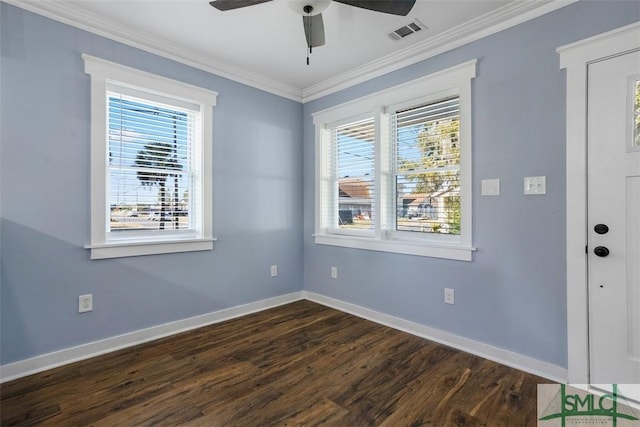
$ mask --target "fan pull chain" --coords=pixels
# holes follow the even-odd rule
[[[303,9],[303,11],[307,13],[307,18],[309,25],[309,39],[312,39],[313,31],[312,32],[312,27],[311,12],[313,11],[313,7],[309,5],[306,5]],[[311,65],[310,64],[310,60],[309,57],[312,52],[312,42],[308,43],[308,50],[306,60],[307,66]]]

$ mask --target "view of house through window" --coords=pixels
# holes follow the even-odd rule
[[[448,69],[407,82],[358,99],[323,110],[312,115],[316,131],[316,214],[315,243],[361,249],[470,261],[475,249],[472,245],[472,186],[471,81],[475,77],[476,59]]]
[[[443,234],[460,234],[460,153],[459,130],[460,102],[457,96],[394,112],[393,117],[393,129],[391,137],[395,145],[395,156],[394,181],[396,197],[395,203],[396,211],[395,230],[402,231]],[[334,179],[338,192],[338,204],[337,227],[341,229],[374,229],[375,179],[375,119],[371,117],[334,127],[332,131],[335,150],[335,164]]]
[[[191,141],[193,137],[194,114],[188,111],[116,93],[108,92],[108,113],[109,181],[110,213],[107,231],[156,230],[181,230],[190,228],[191,207],[190,196],[193,192]]]
[[[373,117],[334,128],[333,136],[337,153],[336,171],[338,188],[338,227],[344,229],[374,229],[374,199],[375,191],[374,168],[374,157],[375,121]]]
[[[459,132],[459,97],[455,97],[396,112],[394,116],[395,156],[396,216],[396,230],[418,232],[446,234],[460,234],[460,155]]]

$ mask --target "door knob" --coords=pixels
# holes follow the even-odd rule
[[[605,224],[598,224],[594,226],[594,231],[598,234],[605,234],[609,231],[609,227]]]
[[[608,256],[610,252],[608,248],[603,246],[598,246],[594,248],[594,254],[600,257],[604,257]]]

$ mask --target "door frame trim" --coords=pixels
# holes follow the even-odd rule
[[[587,73],[589,64],[608,57],[639,49],[640,45],[640,21],[608,32],[573,43],[559,47],[557,51],[560,57],[560,68],[566,70],[566,213],[567,317],[568,383],[589,384],[589,358],[587,268],[587,255],[585,250],[587,242]]]

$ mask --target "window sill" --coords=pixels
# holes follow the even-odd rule
[[[395,240],[384,240],[341,235],[315,234],[314,239],[315,243],[318,244],[369,250],[411,255],[465,261],[472,261],[472,253],[478,249],[473,247],[459,245],[437,244],[426,244],[422,242]]]
[[[168,241],[146,242],[122,242],[99,244],[91,244],[84,247],[91,250],[91,260],[125,257],[159,254],[176,253],[198,251],[212,250],[216,239],[211,237],[210,239],[185,239]]]

